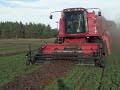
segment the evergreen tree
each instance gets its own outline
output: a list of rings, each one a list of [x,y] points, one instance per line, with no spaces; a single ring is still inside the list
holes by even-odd
[[[30,23],[32,22],[24,24],[21,22],[17,22],[17,21],[15,22],[0,22],[0,38],[49,38],[54,37],[53,32],[54,34],[55,30],[52,30],[50,25],[47,25],[39,23],[38,24],[32,23]]]

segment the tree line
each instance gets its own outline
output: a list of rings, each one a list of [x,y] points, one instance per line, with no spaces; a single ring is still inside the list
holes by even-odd
[[[37,24],[29,22],[31,23],[28,23],[24,24],[21,22],[0,22],[0,38],[4,38],[2,39],[9,38],[49,38],[56,37],[57,33],[57,30],[55,29],[51,29],[51,26],[49,25],[47,25],[39,23]]]
[[[50,25],[47,25],[39,23],[37,24],[29,22],[31,23],[28,23],[24,24],[21,22],[0,22],[0,37],[1,39],[14,38],[50,38],[57,37],[57,33],[58,33],[56,29],[52,29]],[[117,30],[117,25],[114,21],[106,20],[103,16],[102,18],[102,24],[104,25],[102,25],[104,29],[106,29],[111,33]]]

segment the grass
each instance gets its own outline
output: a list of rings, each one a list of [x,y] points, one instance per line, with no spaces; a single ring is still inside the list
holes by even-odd
[[[40,46],[45,44],[46,43],[42,43],[41,40],[42,39],[36,39],[38,40],[34,39],[17,39],[19,40],[15,39],[16,40],[12,39],[7,39],[9,40],[0,40],[0,55],[2,55],[12,53],[27,52],[28,51],[28,47],[30,43],[31,45],[32,50],[38,50],[36,49],[40,48]],[[44,40],[49,43],[53,42],[53,40],[49,39]]]
[[[80,90],[80,88],[84,90],[83,88],[85,88],[85,90],[87,89],[88,90],[97,90],[97,88],[99,84],[101,73],[101,69],[99,68],[97,68],[93,66],[75,66],[65,77],[55,80],[53,83],[48,85],[49,86],[46,86],[44,90],[59,90],[59,85],[58,80],[62,80],[64,82],[65,88],[66,86],[68,90]]]
[[[0,85],[2,85],[12,80],[17,76],[25,73],[29,73],[41,67],[41,65],[34,65],[28,66],[24,63],[26,63],[25,55],[24,54],[20,54],[20,55],[9,56],[5,57],[0,57]]]
[[[4,40],[0,40],[0,55],[3,54],[10,54],[16,52],[16,53],[23,52],[22,54],[13,55],[11,56],[6,56],[8,55],[0,57],[0,86],[5,84],[6,83],[7,83],[15,79],[15,77],[20,75],[22,74],[29,73],[42,67],[42,65],[35,65],[27,66],[26,63],[26,59],[25,57],[26,53],[23,53],[28,51],[28,46],[30,42],[32,49],[33,50],[40,48],[44,43],[41,43],[41,39],[10,39],[6,40],[6,39]],[[53,42],[54,39],[45,39],[45,41],[49,43]]]
[[[120,90],[120,57],[118,53],[119,51],[119,47],[116,47],[116,45],[119,46],[120,44],[120,43],[114,44],[116,43],[114,39],[113,44],[114,42],[113,51],[114,51],[113,54],[108,57],[107,61],[107,65],[105,69],[100,68],[92,66],[77,66],[77,65],[71,70],[63,77],[61,77],[51,82],[47,85],[45,86],[44,90],[98,90],[99,87],[99,90]],[[15,78],[17,76],[25,73],[29,73],[42,67],[41,65],[35,66],[37,65],[30,66],[26,66],[25,64],[26,60],[25,58],[25,54],[21,54],[17,55],[4,57],[0,57],[0,85],[4,85],[5,83],[9,82]],[[15,51],[19,52],[23,51],[27,51],[28,43],[30,43],[32,44],[32,48],[35,49],[39,48],[41,44],[40,40],[23,40],[19,39],[21,40],[0,40],[0,52],[5,52],[7,53],[11,51]],[[53,41],[51,40],[46,41],[50,43]],[[117,51],[116,53],[114,52]],[[117,38],[116,40],[118,40]]]
[[[112,54],[112,55],[108,57],[107,61],[107,65],[105,69],[104,68],[104,72],[102,68],[101,68],[93,66],[76,66],[71,70],[70,71],[70,72],[65,75],[67,76],[57,79],[51,83],[48,84],[44,89],[44,90],[98,90],[96,89],[100,88],[100,90],[120,90],[120,66],[119,68],[120,61],[120,57],[116,55]],[[60,79],[62,83],[59,83],[59,81]],[[61,86],[62,84],[62,88],[63,89],[60,89],[61,87],[58,86]],[[103,72],[103,78],[102,75],[102,70]],[[101,81],[101,85],[100,83]]]
[[[107,59],[109,60],[106,68],[105,68],[103,77],[101,81],[102,85],[101,83],[101,90],[107,90],[105,89],[110,90],[120,90],[120,65],[119,67],[120,63],[120,57],[117,55],[112,55]]]

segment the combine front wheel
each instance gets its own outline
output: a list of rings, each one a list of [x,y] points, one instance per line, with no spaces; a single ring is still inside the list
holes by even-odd
[[[95,60],[95,65],[102,68],[105,68],[106,65],[107,53],[108,55],[106,43],[104,41],[103,43],[103,47],[100,49],[99,47],[99,51],[101,55],[101,58],[99,60]]]
[[[104,68],[105,68],[106,64],[106,56],[102,56],[100,60],[99,61],[99,67]]]
[[[95,66],[102,67],[100,68],[105,68],[106,64],[106,57],[104,56],[102,56],[101,59],[94,60]]]

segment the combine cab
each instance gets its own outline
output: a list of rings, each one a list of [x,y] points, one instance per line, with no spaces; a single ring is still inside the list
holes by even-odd
[[[103,67],[104,69],[106,62],[106,56],[111,53],[111,45],[110,36],[108,32],[102,29],[102,19],[100,9],[96,8],[91,8],[87,9],[83,8],[69,8],[64,10],[59,12],[61,12],[61,17],[59,23],[59,33],[54,43],[55,44],[47,44],[41,47],[38,52],[34,55],[31,54],[31,49],[27,56],[28,57],[27,64],[34,64],[38,61],[57,60],[80,60],[78,61],[85,60],[93,60],[96,66]],[[93,11],[88,11],[92,9],[99,9],[98,14],[97,14]],[[51,14],[55,12],[52,12],[50,15],[50,19],[52,19],[52,15]],[[57,10],[56,12],[58,12]]]

